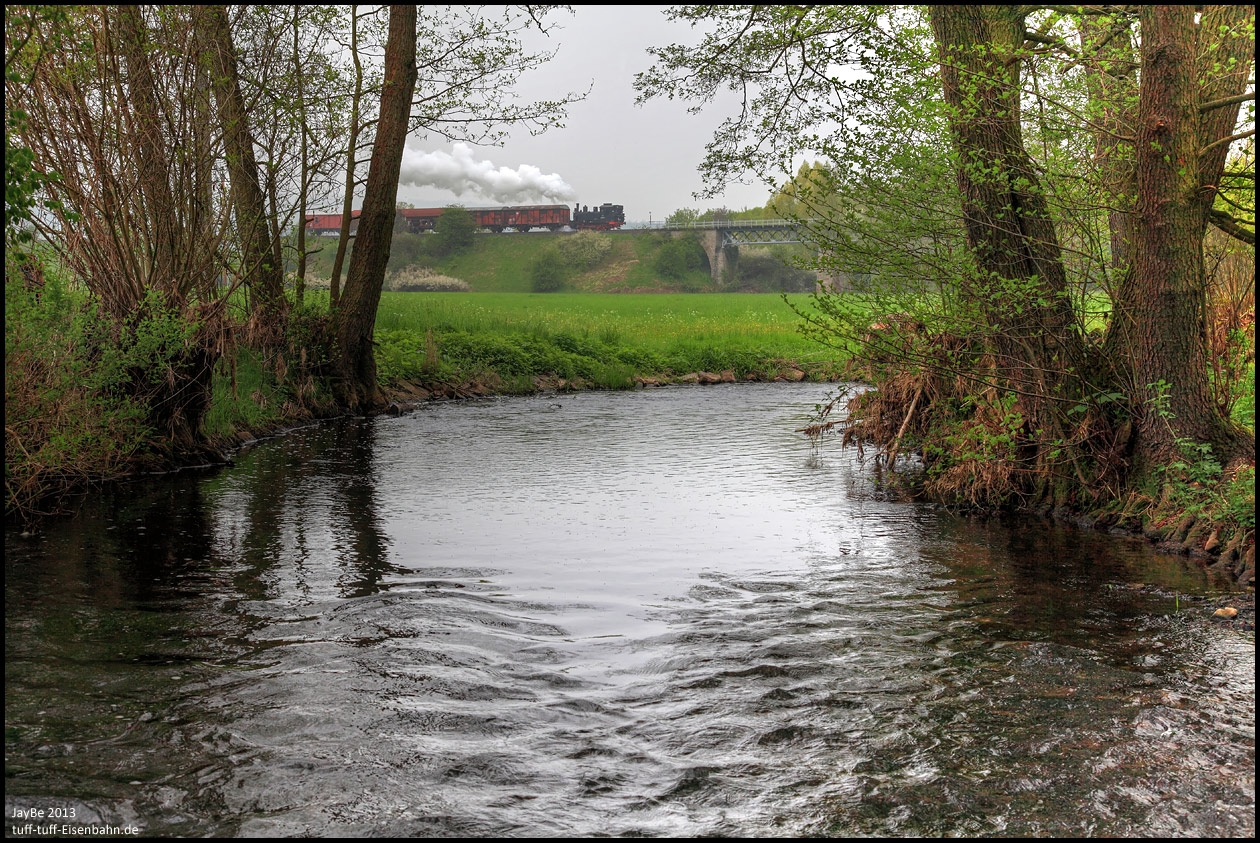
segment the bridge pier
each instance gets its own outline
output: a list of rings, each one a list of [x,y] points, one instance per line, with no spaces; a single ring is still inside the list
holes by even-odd
[[[726,239],[722,231],[716,228],[697,230],[698,238],[709,261],[712,281],[719,286],[723,283],[724,276],[729,264],[727,252]],[[736,249],[739,247],[733,246],[729,248]]]
[[[802,242],[794,222],[777,219],[767,220],[729,220],[690,224],[683,227],[667,227],[676,236],[695,236],[700,243],[709,261],[712,280],[721,287],[737,265],[740,245],[763,246],[782,244],[794,244]]]

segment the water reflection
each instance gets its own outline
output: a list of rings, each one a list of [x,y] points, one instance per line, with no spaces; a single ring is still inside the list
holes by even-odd
[[[400,570],[390,562],[390,538],[383,530],[379,515],[376,426],[344,420],[292,434],[282,447],[258,447],[239,459],[242,470],[225,474],[214,490],[215,543],[219,551],[242,562],[235,586],[246,598],[303,604],[333,596],[347,598],[376,593],[385,577]]]
[[[409,417],[321,425],[252,449],[229,471],[132,485],[100,499],[33,542],[6,532],[6,772],[11,805],[73,799],[84,816],[133,819],[154,835],[591,835],[1248,834],[1254,827],[1254,639],[1184,625],[1166,599],[1134,582],[1202,589],[1202,577],[1141,545],[1022,521],[980,523],[882,499],[853,453],[793,433],[823,391],[807,385],[767,385],[433,405]]]

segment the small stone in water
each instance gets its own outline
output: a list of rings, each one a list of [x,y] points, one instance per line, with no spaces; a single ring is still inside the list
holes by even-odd
[[[1223,607],[1217,609],[1213,614],[1214,617],[1229,619],[1237,616],[1238,610],[1233,607]]]

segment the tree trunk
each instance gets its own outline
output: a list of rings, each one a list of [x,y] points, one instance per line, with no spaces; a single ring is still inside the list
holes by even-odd
[[[1135,155],[1137,171],[1137,245],[1131,303],[1135,323],[1132,350],[1139,394],[1137,467],[1140,474],[1176,455],[1181,439],[1210,445],[1222,462],[1234,456],[1255,456],[1254,439],[1241,433],[1222,415],[1211,396],[1207,355],[1207,309],[1203,246],[1209,215],[1228,149],[1228,143],[1210,144],[1231,135],[1237,116],[1237,106],[1200,113],[1200,103],[1243,92],[1249,76],[1254,39],[1222,37],[1222,29],[1245,28],[1254,17],[1253,7],[1207,7],[1196,25],[1196,7],[1187,6],[1142,6],[1142,73]],[[1199,66],[1205,59],[1215,66]]]
[[[298,109],[300,128],[300,152],[299,201],[296,236],[295,303],[299,309],[304,305],[305,278],[307,262],[306,241],[306,221],[308,206],[308,189],[310,182],[309,149],[309,132],[300,41],[300,6],[294,5],[293,10],[293,47],[295,80],[297,85]]]
[[[1020,69],[1024,27],[1016,6],[935,6],[930,9],[932,28],[939,49],[945,100],[952,110],[950,126],[957,158],[957,176],[968,245],[975,261],[975,276],[965,282],[963,291],[992,329],[992,345],[1000,385],[1017,393],[1028,430],[1038,441],[1038,463],[1052,440],[1059,437],[1055,402],[1067,399],[1074,389],[1067,373],[1079,368],[1083,348],[1074,323],[1058,239],[1036,172],[1023,144],[1020,121]]]
[[[350,9],[351,19],[351,55],[355,68],[355,87],[351,103],[345,186],[341,224],[336,252],[330,278],[330,304],[334,309],[339,305],[341,273],[349,243],[357,165],[357,150],[361,109],[363,71],[358,49],[358,5],[352,5]]]
[[[139,6],[118,6],[118,17],[129,80],[128,86],[134,119],[140,190],[147,210],[148,243],[151,251],[146,286],[162,290],[171,307],[182,308],[184,302],[178,292],[181,286],[175,282],[177,231],[178,220],[169,180],[169,167],[163,138],[156,87],[149,61],[147,29]]]
[[[235,53],[232,46],[226,6],[198,6],[198,20],[205,30],[214,73],[212,84],[224,134],[231,190],[242,255],[242,271],[254,302],[255,338],[265,347],[277,347],[283,340],[287,310],[284,288],[283,268],[276,261],[246,110],[240,87]]]
[[[1138,62],[1128,18],[1121,11],[1116,18],[1083,15],[1080,24],[1080,43],[1094,135],[1095,172],[1107,210],[1110,247],[1108,292],[1111,298],[1112,314],[1103,348],[1103,359],[1111,364],[1117,380],[1129,394],[1135,382],[1129,350],[1133,343],[1132,284],[1135,231],[1136,169],[1125,138],[1131,138],[1135,131],[1138,85],[1137,72]]]
[[[391,246],[400,169],[417,77],[416,54],[417,11],[414,5],[390,6],[390,22],[385,54],[384,79],[379,120],[357,232],[356,244],[351,259],[344,292],[338,312],[338,336],[340,355],[339,399],[355,410],[370,411],[382,404],[377,379],[373,337],[375,321]]]

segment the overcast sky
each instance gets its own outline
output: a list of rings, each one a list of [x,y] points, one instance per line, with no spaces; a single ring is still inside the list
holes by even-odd
[[[467,191],[463,196],[436,187],[406,185],[407,165],[414,165],[417,180],[424,180],[424,172],[440,173],[454,166],[472,167],[492,176],[542,179],[554,175],[573,189],[574,201],[587,205],[610,203],[623,205],[629,221],[660,220],[680,207],[706,208],[724,206],[737,210],[765,204],[769,193],[760,185],[736,186],[712,200],[697,200],[691,195],[703,188],[697,170],[715,128],[734,106],[733,101],[715,103],[699,115],[688,114],[686,103],[655,100],[641,107],[635,105],[634,75],[651,65],[645,48],[677,42],[694,43],[698,39],[688,25],[666,21],[660,7],[576,6],[573,15],[556,15],[559,26],[549,38],[560,50],[547,66],[519,80],[517,90],[528,98],[550,98],[592,86],[588,99],[571,107],[566,127],[531,138],[525,130],[515,131],[502,147],[475,147],[461,151],[445,140],[410,140],[399,199],[420,207],[441,206],[457,201],[468,206],[498,204],[488,197]],[[541,199],[525,200],[514,195],[502,204],[562,201]]]

